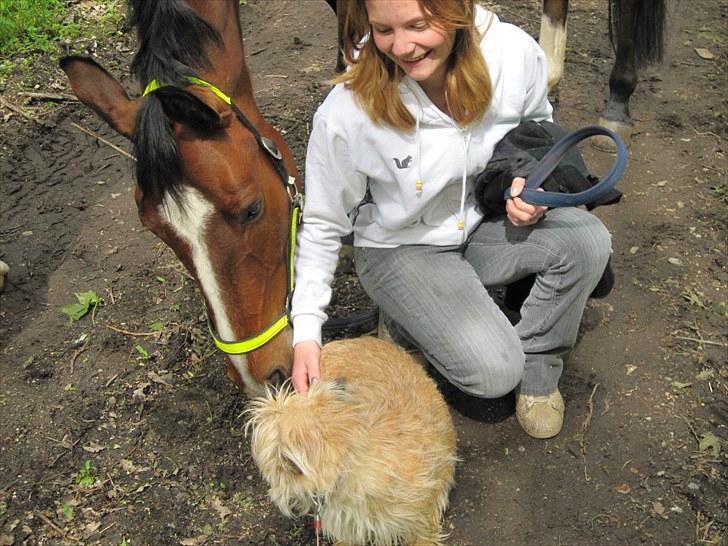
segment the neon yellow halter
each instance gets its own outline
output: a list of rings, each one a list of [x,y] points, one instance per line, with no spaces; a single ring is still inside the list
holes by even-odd
[[[281,316],[260,333],[252,337],[238,341],[225,341],[220,339],[208,316],[208,327],[211,335],[217,347],[225,353],[230,355],[243,354],[254,351],[267,343],[288,326],[290,322],[288,314],[290,309],[290,301],[294,287],[294,260],[297,231],[303,207],[303,196],[299,191],[294,177],[289,176],[282,160],[282,156],[274,141],[261,135],[228,95],[212,84],[192,76],[185,76],[189,82],[209,88],[213,93],[230,106],[239,120],[255,137],[260,147],[265,150],[274,167],[281,177],[289,199],[290,207],[290,226],[287,271],[288,282],[285,309]],[[143,93],[143,97],[163,87],[172,86],[167,84],[160,84],[157,80],[153,80],[148,83]]]

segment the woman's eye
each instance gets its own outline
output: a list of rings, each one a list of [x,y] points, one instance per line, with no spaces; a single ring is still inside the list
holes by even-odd
[[[256,219],[262,213],[263,207],[263,200],[259,199],[254,203],[250,206],[245,209],[240,213],[239,218],[241,224],[246,224]]]
[[[412,28],[416,30],[424,30],[428,28],[430,24],[426,21],[420,21],[412,25]]]

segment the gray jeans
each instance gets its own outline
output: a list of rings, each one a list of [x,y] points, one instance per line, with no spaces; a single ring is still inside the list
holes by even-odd
[[[515,227],[506,218],[482,223],[463,246],[447,247],[408,245],[388,249],[360,247],[355,248],[355,264],[363,288],[395,324],[395,332],[421,350],[429,362],[456,387],[470,395],[486,398],[501,397],[516,388],[523,394],[544,395],[555,391],[562,372],[564,355],[574,346],[587,298],[601,277],[611,251],[611,236],[599,219],[583,209],[561,208],[552,210],[535,226]],[[521,310],[521,321],[513,327],[485,289],[505,285],[535,273],[536,281]]]

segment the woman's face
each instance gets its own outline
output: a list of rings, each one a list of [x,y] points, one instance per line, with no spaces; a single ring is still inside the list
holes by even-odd
[[[395,62],[406,74],[426,88],[431,87],[438,88],[444,85],[448,58],[454,45],[455,30],[447,31],[428,18],[417,0],[366,0],[365,2],[374,41],[377,48]]]

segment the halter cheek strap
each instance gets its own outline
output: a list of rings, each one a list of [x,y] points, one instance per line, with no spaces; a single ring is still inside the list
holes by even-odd
[[[303,196],[299,191],[294,177],[289,175],[283,161],[281,153],[274,141],[262,135],[231,99],[217,87],[210,83],[192,76],[185,76],[189,82],[208,88],[218,97],[230,106],[238,119],[254,136],[258,144],[264,151],[282,180],[289,199],[290,223],[288,258],[286,265],[287,271],[287,292],[284,312],[269,326],[260,333],[247,339],[236,341],[226,341],[221,339],[210,321],[208,312],[208,327],[211,335],[217,347],[226,354],[235,355],[251,352],[263,346],[283,330],[290,324],[289,316],[290,302],[294,287],[294,264],[297,229],[300,222],[303,205]],[[157,80],[153,80],[148,83],[143,93],[143,97],[167,85],[160,84]]]
[[[288,275],[288,290],[286,300],[286,311],[272,324],[258,335],[239,341],[225,341],[220,338],[208,317],[208,328],[216,346],[223,352],[230,355],[234,355],[243,354],[254,351],[264,345],[273,338],[290,324],[288,313],[290,306],[290,297],[293,291],[294,285],[294,280],[293,269],[297,229],[300,219],[301,206],[292,206],[289,246],[289,260],[287,265]]]

